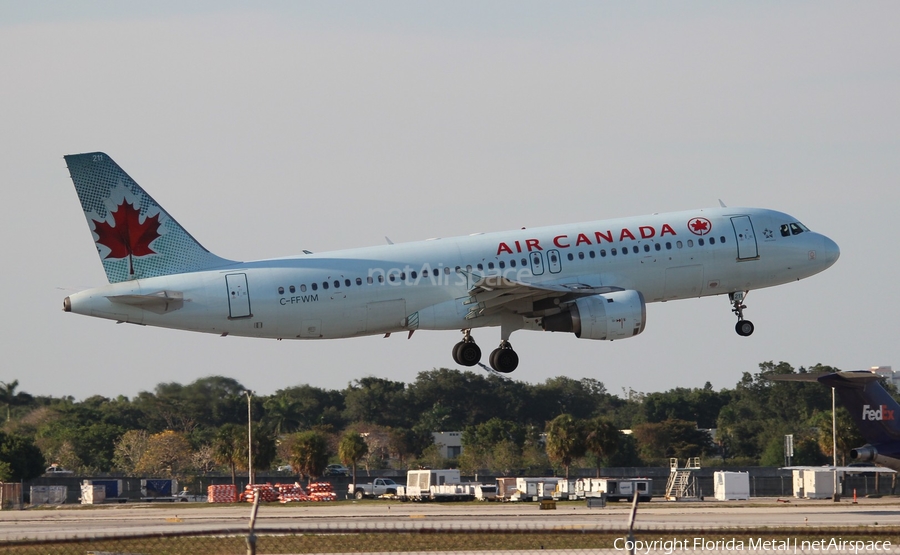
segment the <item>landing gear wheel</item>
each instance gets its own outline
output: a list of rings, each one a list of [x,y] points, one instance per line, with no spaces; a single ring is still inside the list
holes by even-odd
[[[753,323],[748,320],[741,320],[736,323],[735,329],[737,334],[744,337],[749,336],[753,333],[754,329]]]
[[[454,361],[458,364],[463,365],[463,363],[460,358],[459,353],[461,348],[465,345],[465,341],[460,341],[453,347],[452,352],[452,357]]]
[[[457,348],[454,348],[454,353],[458,359],[458,363],[464,366],[475,366],[480,361],[482,354],[480,349],[475,342],[467,342],[463,341]]]
[[[509,347],[501,347],[494,350],[490,356],[490,366],[496,371],[502,373],[511,373],[517,368],[519,360],[517,355],[510,345]]]

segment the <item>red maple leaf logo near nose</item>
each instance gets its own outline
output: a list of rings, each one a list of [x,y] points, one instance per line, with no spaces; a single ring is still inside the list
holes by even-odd
[[[111,226],[106,220],[92,220],[95,224],[95,232],[98,236],[96,243],[106,246],[111,251],[103,258],[108,259],[121,259],[129,256],[130,273],[134,275],[133,256],[144,256],[157,253],[150,248],[150,244],[160,236],[159,231],[160,227],[159,214],[152,217],[146,217],[142,224],[139,219],[140,211],[124,199],[112,213],[114,222]]]
[[[708,233],[711,229],[711,222],[707,219],[698,217],[690,220],[688,224],[689,230],[696,235],[704,235]]]

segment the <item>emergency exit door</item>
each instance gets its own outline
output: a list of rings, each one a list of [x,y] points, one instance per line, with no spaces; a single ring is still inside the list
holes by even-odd
[[[229,306],[229,318],[231,319],[252,317],[246,274],[241,273],[239,274],[229,274],[225,275]]]

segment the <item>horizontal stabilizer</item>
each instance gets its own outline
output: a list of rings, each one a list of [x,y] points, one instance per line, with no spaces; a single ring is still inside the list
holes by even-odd
[[[176,291],[161,291],[153,294],[141,295],[128,295],[108,296],[107,299],[114,303],[124,304],[139,307],[145,310],[159,314],[175,311],[183,307],[184,300],[182,292]]]

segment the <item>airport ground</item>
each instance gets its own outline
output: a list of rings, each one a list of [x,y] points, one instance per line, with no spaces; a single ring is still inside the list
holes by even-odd
[[[284,529],[366,531],[386,528],[398,531],[424,529],[488,530],[492,528],[541,529],[621,530],[625,528],[630,510],[630,503],[612,503],[603,508],[588,508],[584,501],[558,502],[555,510],[540,510],[538,503],[469,502],[465,503],[407,503],[378,500],[320,503],[262,504],[259,509],[256,526],[260,530]],[[673,533],[685,530],[716,534],[743,529],[827,529],[864,527],[874,532],[889,527],[900,531],[900,497],[885,497],[876,499],[861,498],[856,504],[846,498],[839,502],[788,498],[754,498],[749,501],[668,502],[660,500],[639,504],[635,527],[646,532]],[[0,540],[31,538],[58,538],[128,534],[170,534],[247,529],[251,509],[249,504],[129,504],[97,506],[65,506],[0,512]]]

